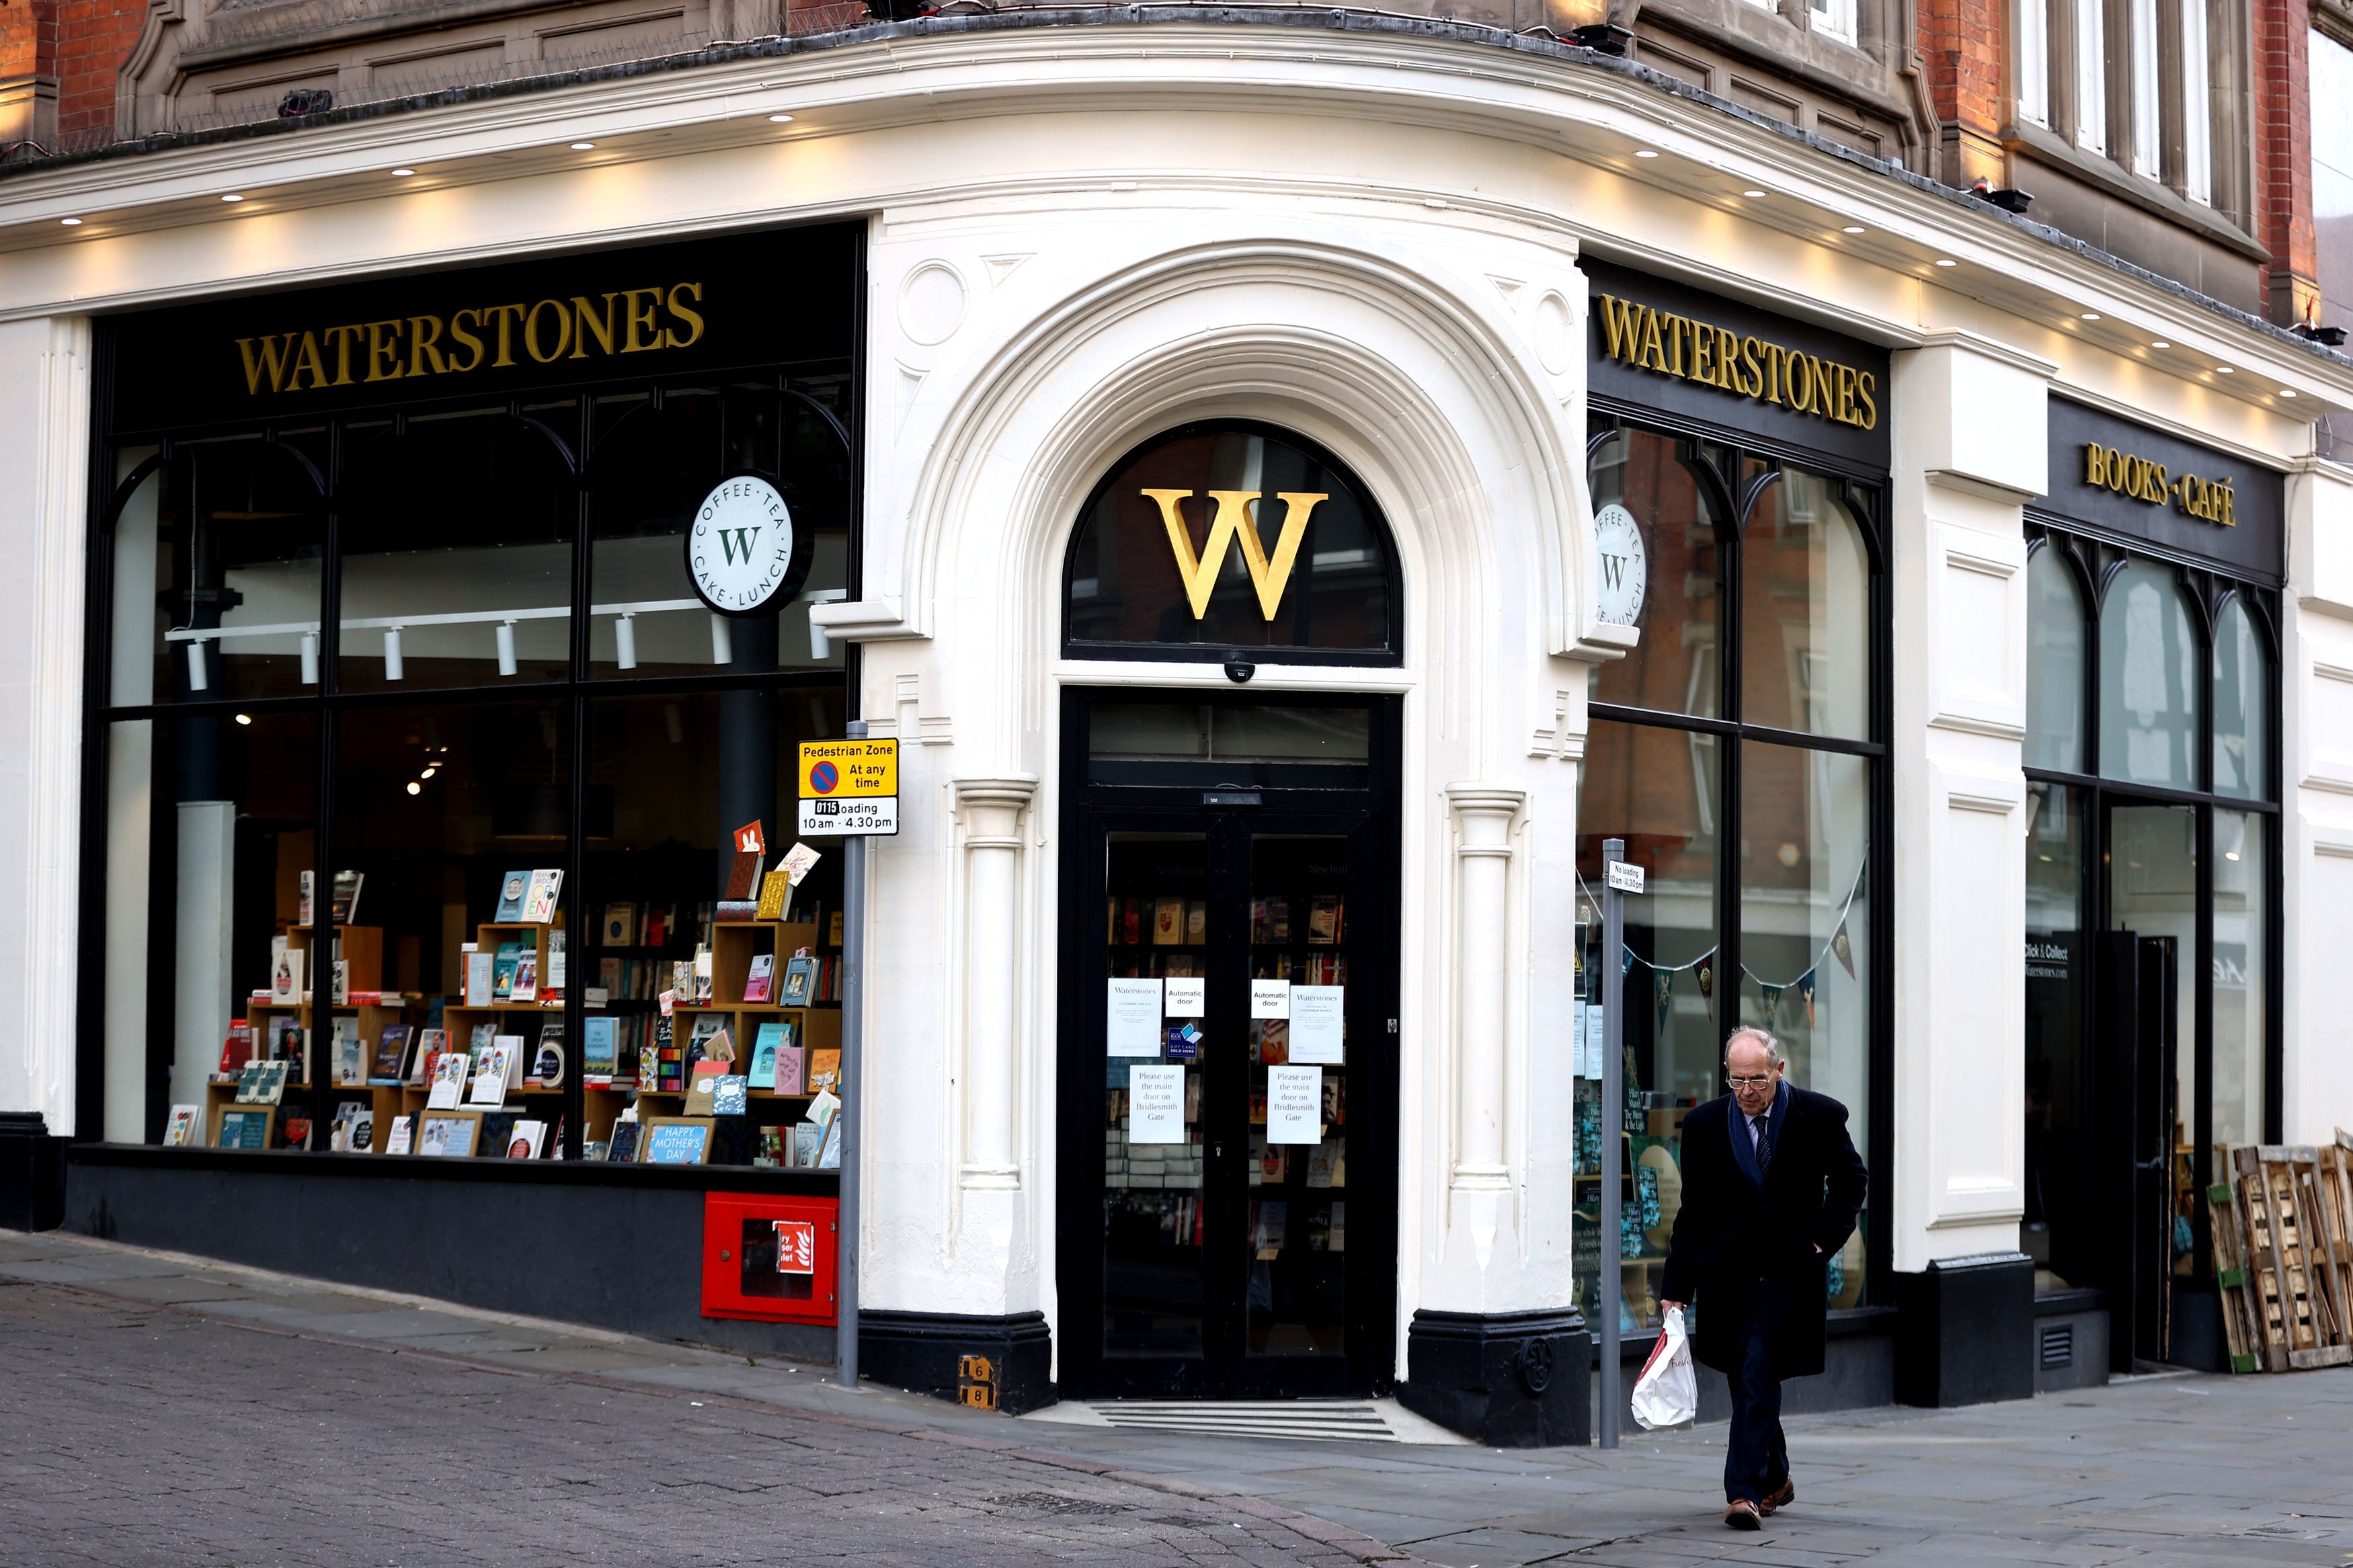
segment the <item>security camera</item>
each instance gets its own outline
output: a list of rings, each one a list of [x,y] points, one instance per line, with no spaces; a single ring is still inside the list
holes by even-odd
[[[1247,684],[1256,673],[1256,666],[1237,654],[1229,658],[1224,666],[1224,671],[1228,678],[1236,684]]]

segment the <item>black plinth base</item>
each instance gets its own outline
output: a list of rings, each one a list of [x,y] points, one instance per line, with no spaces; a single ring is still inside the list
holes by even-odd
[[[1051,1376],[1050,1331],[1041,1312],[993,1316],[940,1314],[888,1310],[864,1310],[860,1314],[860,1371],[877,1382],[955,1402],[1016,1415],[1056,1402]]]
[[[1895,1399],[1905,1405],[1947,1407],[2031,1397],[2034,1388],[2033,1333],[2035,1267],[2023,1253],[2001,1253],[1932,1261],[1923,1272],[1895,1274],[1897,1306]]]
[[[55,1228],[62,1222],[65,1139],[50,1135],[40,1111],[0,1112],[0,1227],[23,1231],[43,1231]]]
[[[1409,1329],[1409,1379],[1398,1387],[1398,1397],[1408,1409],[1491,1447],[1581,1446],[1590,1442],[1590,1343],[1581,1316],[1572,1310],[1546,1310],[1502,1314],[1470,1314],[1418,1310]]]

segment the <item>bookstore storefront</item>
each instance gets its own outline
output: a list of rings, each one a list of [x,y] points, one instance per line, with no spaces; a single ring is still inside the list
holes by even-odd
[[[839,857],[785,862],[797,742],[842,733],[845,649],[808,619],[809,606],[842,597],[856,568],[856,328],[863,226],[838,224],[432,273],[119,317],[102,324],[101,451],[111,489],[93,510],[92,605],[111,606],[88,689],[104,795],[90,822],[83,963],[105,1138],[165,1163],[75,1172],[86,1187],[162,1179],[185,1210],[183,1245],[202,1246],[207,1226],[340,1229],[340,1245],[384,1257],[376,1283],[405,1283],[393,1258],[451,1203],[524,1240],[501,1267],[539,1270],[581,1226],[685,1199],[691,1224],[657,1226],[643,1245],[680,1247],[691,1282],[702,1188],[829,1194],[839,1023]],[[310,1152],[269,1189],[283,1214],[242,1213],[237,1151]],[[427,1158],[472,1184],[418,1179]]]
[[[2049,420],[2051,491],[2030,508],[2026,889],[2026,1209],[2021,1235],[2046,1308],[2104,1310],[2109,1365],[2122,1373],[2137,1361],[2227,1366],[2207,1191],[2232,1179],[2227,1151],[2281,1141],[2282,1111],[2281,593],[2285,565],[2283,479],[2228,455],[2054,397]]]
[[[1888,1014],[1883,984],[1886,906],[1873,868],[1886,861],[1886,521],[1888,355],[1883,349],[1603,263],[1588,261],[1594,334],[1588,451],[1605,615],[1641,628],[1641,643],[1622,659],[1593,665],[1577,837],[1581,974],[1599,974],[1602,843],[1615,837],[1646,874],[1644,892],[1626,899],[1623,1131],[1599,1105],[1599,1032],[1590,1014],[1579,1045],[1576,1234],[1579,1309],[1593,1321],[1603,1251],[1620,1262],[1625,1331],[1656,1329],[1658,1278],[1681,1198],[1679,1123],[1690,1106],[1720,1094],[1723,1037],[1742,1024],[1767,1027],[1784,1044],[1792,1082],[1839,1100],[1874,1175],[1873,1208],[1828,1270],[1831,1310],[1852,1310],[1884,1299],[1887,1257],[1873,1243],[1884,1200]],[[1621,1237],[1599,1237],[1600,1139],[1626,1137]]]

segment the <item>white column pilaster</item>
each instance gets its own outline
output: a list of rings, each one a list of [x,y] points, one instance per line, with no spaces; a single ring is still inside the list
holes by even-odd
[[[1506,1070],[1510,990],[1510,910],[1513,821],[1525,802],[1525,792],[1480,784],[1455,784],[1446,791],[1455,822],[1454,854],[1456,984],[1453,1032],[1456,1056],[1453,1187],[1457,1192],[1505,1193],[1512,1184],[1505,1147]]]
[[[963,1152],[958,1179],[965,1191],[1018,1191],[1022,1184],[1016,1117],[1020,985],[1022,819],[1038,785],[1035,778],[959,779],[954,784],[962,823],[961,851],[964,860],[964,963]]]

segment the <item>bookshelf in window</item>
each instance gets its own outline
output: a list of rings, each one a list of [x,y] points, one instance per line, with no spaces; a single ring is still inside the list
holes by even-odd
[[[269,1060],[287,1056],[293,1061],[280,1106],[272,1108],[267,1147],[279,1147],[282,1112],[290,1102],[299,1114],[315,1079],[325,1090],[344,1089],[351,1098],[364,1090],[364,1084],[339,1083],[335,1046],[345,1020],[357,1030],[363,1079],[369,1054],[384,1028],[402,1021],[410,999],[402,994],[382,992],[384,934],[381,927],[335,926],[324,962],[311,962],[319,943],[315,928],[293,926],[283,932],[289,948],[301,953],[303,988],[299,1001],[274,1001],[269,991],[256,992],[247,999],[245,1016],[251,1038],[251,1060]],[[202,1131],[205,1146],[217,1146],[223,1112],[235,1107],[237,1074],[216,1071],[207,1075]],[[338,958],[345,964],[343,988],[335,988],[333,964]],[[288,1028],[298,1031],[290,1044],[283,1037]],[[387,1119],[378,1114],[379,1137]]]

